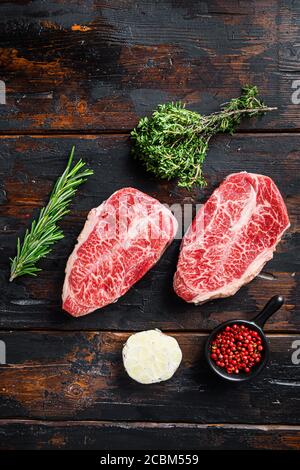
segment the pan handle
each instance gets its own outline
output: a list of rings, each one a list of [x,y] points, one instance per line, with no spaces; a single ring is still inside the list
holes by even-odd
[[[270,299],[262,310],[252,321],[260,327],[263,328],[264,325],[271,315],[272,315],[281,308],[284,303],[284,297],[279,295],[275,296],[274,296]]]

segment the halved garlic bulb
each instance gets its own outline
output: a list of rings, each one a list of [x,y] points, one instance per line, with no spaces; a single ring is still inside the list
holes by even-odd
[[[130,336],[123,348],[123,360],[124,366],[129,376],[136,381],[143,384],[155,383],[167,380],[171,378],[181,363],[182,357],[182,353],[180,348],[176,339],[163,333],[159,329],[138,332]]]

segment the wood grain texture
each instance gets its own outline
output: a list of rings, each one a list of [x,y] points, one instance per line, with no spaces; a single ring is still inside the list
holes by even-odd
[[[266,327],[269,331],[300,331],[299,300],[299,216],[300,206],[298,178],[300,135],[240,135],[233,137],[220,136],[213,141],[205,165],[205,172],[209,183],[207,189],[188,192],[178,188],[175,182],[161,182],[144,173],[140,166],[130,158],[128,136],[18,137],[1,137],[0,176],[2,184],[0,214],[1,279],[0,324],[3,329],[21,328],[136,330],[157,327],[170,330],[209,330],[222,321],[236,317],[251,318],[273,294],[283,294],[286,298],[286,304],[268,323]],[[257,278],[232,297],[213,301],[198,307],[183,302],[173,293],[172,278],[177,264],[179,239],[172,244],[157,265],[118,302],[85,317],[75,319],[62,312],[60,300],[65,264],[83,224],[88,211],[99,204],[120,187],[133,186],[157,198],[163,203],[183,205],[203,203],[211,193],[229,173],[244,170],[267,174],[273,178],[281,191],[287,205],[292,225],[279,246],[273,260],[266,265],[267,279]],[[14,256],[17,236],[22,234],[39,208],[46,202],[52,186],[64,167],[72,144],[76,144],[76,157],[83,157],[95,173],[81,189],[75,198],[70,215],[64,219],[62,225],[66,237],[56,245],[53,251],[40,265],[43,269],[37,278],[26,276],[12,283],[8,283],[9,257]]]
[[[243,449],[252,450],[256,449],[291,450],[298,450],[300,443],[300,426],[261,426],[241,425],[237,426],[225,425],[206,425],[182,423],[144,423],[81,422],[50,422],[23,420],[0,420],[0,450],[7,450],[98,450],[179,450],[230,450]]]
[[[214,423],[279,423],[300,424],[300,404],[299,400],[300,368],[292,362],[292,355],[299,348],[299,336],[287,335],[270,336],[271,358],[269,366],[256,380],[242,384],[224,383],[207,368],[204,355],[205,334],[191,333],[174,334],[183,352],[183,363],[170,381],[149,386],[139,384],[130,379],[123,367],[121,355],[123,345],[130,334],[119,332],[47,332],[1,332],[0,339],[6,343],[7,365],[0,366],[0,414],[2,418],[31,418],[49,420],[115,420]],[[298,345],[293,343],[298,340]]]
[[[228,1],[166,0],[104,0],[91,2],[84,0],[13,0],[0,3],[0,79],[6,84],[6,105],[0,104],[0,338],[6,345],[7,365],[0,365],[0,449],[265,449],[300,449],[300,369],[291,359],[300,338],[299,292],[300,202],[299,190],[300,146],[300,93],[299,4],[292,0]],[[229,173],[243,170],[265,174],[274,178],[286,202],[292,225],[280,244],[273,260],[267,264],[263,278],[257,278],[231,298],[213,301],[198,307],[183,303],[173,292],[172,279],[178,257],[179,239],[171,245],[158,264],[117,303],[80,319],[71,318],[61,310],[60,298],[65,264],[88,212],[121,187],[134,186],[168,204],[186,205],[203,203]],[[204,169],[209,184],[205,190],[183,191],[174,183],[157,181],[131,160],[128,131],[133,128],[139,117],[150,113],[158,103],[180,99],[191,109],[205,113],[216,111],[221,104],[240,93],[241,86],[247,83],[257,84],[266,104],[278,107],[278,111],[257,119],[242,122],[239,133],[233,137],[221,135],[212,141]],[[221,322],[235,317],[249,319],[275,294],[284,294],[287,303],[266,325],[271,345],[270,365],[256,381],[234,385],[221,382],[207,369],[203,354],[206,333]],[[84,158],[95,173],[80,190],[62,224],[65,236],[41,264],[43,269],[38,278],[24,277],[12,283],[8,282],[9,258],[15,254],[16,241],[45,202],[57,177],[61,174],[73,143],[76,147],[76,156]],[[159,327],[176,337],[183,351],[183,363],[171,381],[149,387],[134,383],[123,370],[121,355],[122,346],[130,332]]]
[[[248,129],[300,128],[298,106],[292,103],[292,81],[300,77],[297,38],[300,29],[296,21],[298,9],[293,1],[255,0],[237,2],[216,0],[204,1],[188,0],[184,2],[173,0],[160,1],[106,0],[99,2],[80,0],[66,2],[37,0],[33,3],[7,1],[0,4],[0,76],[7,86],[7,106],[0,106],[0,130],[87,130],[130,129],[136,124],[138,117],[151,112],[158,103],[180,99],[187,103],[191,108],[205,113],[217,110],[220,104],[239,94],[241,86],[251,82],[258,85],[264,98],[269,105],[279,107],[279,112],[267,115],[260,121],[244,122],[242,126]]]

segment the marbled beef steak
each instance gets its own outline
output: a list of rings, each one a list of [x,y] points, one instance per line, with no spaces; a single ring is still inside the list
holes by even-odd
[[[197,304],[211,299],[230,296],[236,293],[239,288],[253,279],[261,270],[267,261],[272,258],[277,244],[290,224],[285,204],[277,187],[269,177],[245,172],[229,175],[221,185],[214,192],[207,202],[201,207],[183,239],[176,273],[174,279],[174,288],[176,293],[186,301]]]
[[[98,207],[91,210],[77,243],[67,263],[65,280],[63,290],[63,309],[76,317],[84,315],[104,306],[116,301],[130,289],[159,259],[176,234],[177,228],[177,222],[171,211],[155,199],[133,188],[125,188],[116,192]]]

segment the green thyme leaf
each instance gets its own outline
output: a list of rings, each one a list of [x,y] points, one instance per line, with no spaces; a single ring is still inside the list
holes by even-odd
[[[145,117],[140,120],[136,128],[131,132],[132,152],[135,158],[140,160],[148,171],[160,178],[169,180],[174,178],[178,178],[178,185],[190,189],[195,185],[202,187],[207,185],[201,169],[206,156],[210,139],[217,133],[233,133],[239,124],[241,119],[246,116],[253,117],[266,112],[277,109],[268,107],[257,97],[258,93],[257,87],[247,85],[242,90],[241,96],[233,99],[221,107],[221,111],[205,116],[186,109],[181,102],[162,104],[154,111],[151,117]]]

